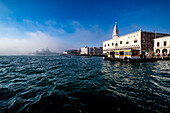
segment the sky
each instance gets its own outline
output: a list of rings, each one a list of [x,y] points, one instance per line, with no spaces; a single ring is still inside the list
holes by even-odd
[[[164,33],[170,33],[170,0],[0,0],[0,55],[11,55],[28,54],[28,53],[47,48],[54,52],[62,52],[69,49],[78,49],[86,46],[93,47],[98,47],[102,46],[102,42],[112,38],[112,32],[116,21],[118,26],[120,36],[140,30],[154,31]]]

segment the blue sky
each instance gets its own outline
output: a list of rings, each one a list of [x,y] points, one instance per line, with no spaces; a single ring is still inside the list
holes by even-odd
[[[144,30],[153,31],[165,33],[170,33],[170,0],[0,0],[0,54],[23,54],[44,48],[48,48],[53,51],[61,52],[67,49],[75,49],[80,48],[86,46],[102,46],[102,41],[109,39],[111,39],[113,27],[115,22],[118,22],[119,34],[122,35],[136,31],[140,29]]]

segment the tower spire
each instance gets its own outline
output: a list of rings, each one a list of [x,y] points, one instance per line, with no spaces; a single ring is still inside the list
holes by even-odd
[[[117,22],[115,22],[115,24],[113,32],[113,38],[119,37],[119,30],[118,32]]]

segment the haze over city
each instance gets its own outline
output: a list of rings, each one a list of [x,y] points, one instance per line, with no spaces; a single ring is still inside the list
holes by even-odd
[[[102,46],[102,42],[105,40],[111,39],[112,32],[115,22],[117,22],[119,29],[121,35],[127,34],[139,30],[140,28],[143,30],[153,31],[165,33],[170,33],[170,17],[169,13],[170,1],[166,0],[157,1],[151,0],[132,0],[128,1],[122,0],[116,1],[118,0],[0,0],[0,55],[10,55],[27,54],[44,48],[48,48],[52,51],[57,52],[62,52],[67,49],[72,49],[79,48],[87,46]]]

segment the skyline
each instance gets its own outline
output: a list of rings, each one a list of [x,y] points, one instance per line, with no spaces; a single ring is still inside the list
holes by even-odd
[[[57,52],[61,52],[67,49],[77,49],[86,46],[102,46],[102,42],[112,38],[112,32],[116,21],[118,26],[120,36],[137,31],[140,29],[150,31],[154,31],[164,33],[170,33],[170,17],[169,13],[170,1],[166,0],[157,1],[149,0],[150,1],[142,0],[137,1],[133,0],[128,1],[122,0],[118,1],[114,0],[91,0],[50,0],[12,0],[14,1],[6,0],[0,0],[0,54],[24,54],[45,48],[48,48],[52,51]]]

